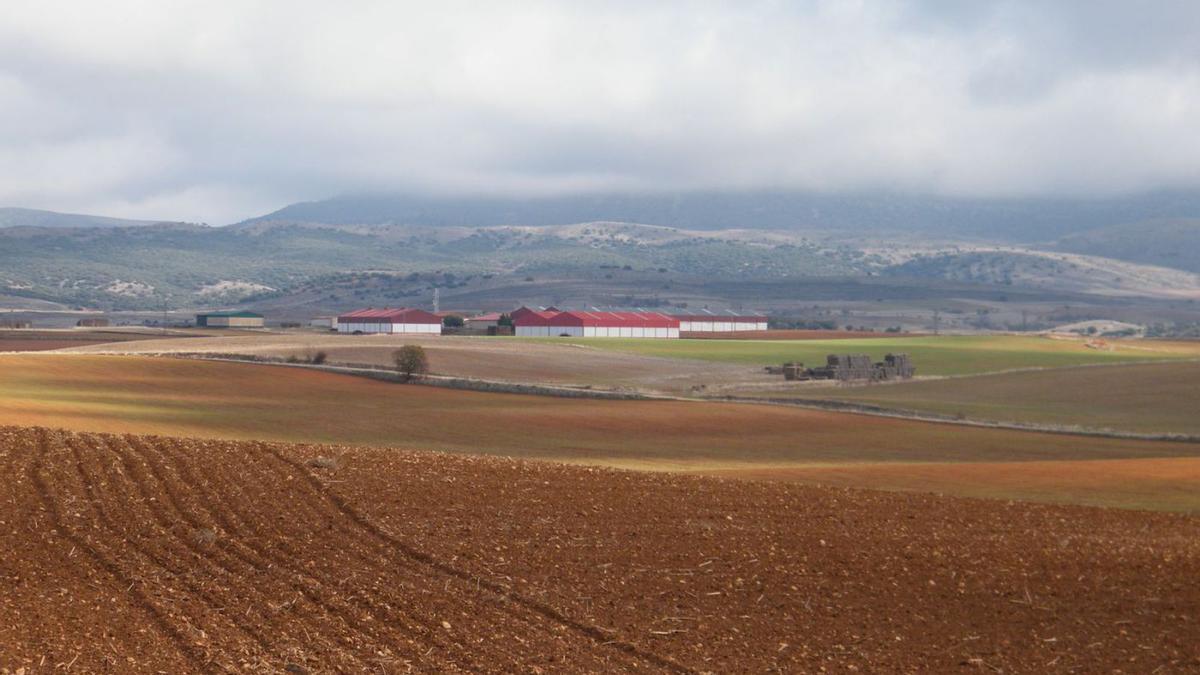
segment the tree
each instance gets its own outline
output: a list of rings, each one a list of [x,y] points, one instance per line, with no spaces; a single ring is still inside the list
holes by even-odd
[[[512,318],[509,314],[505,313],[500,316],[497,322],[497,326],[512,326],[513,324]]]
[[[405,345],[393,353],[393,359],[397,369],[400,373],[404,382],[408,382],[414,378],[424,374],[428,371],[428,360],[425,350],[419,345]]]
[[[447,327],[452,327],[459,328],[464,326],[464,319],[460,316],[454,315],[447,315],[443,320],[443,325]]]

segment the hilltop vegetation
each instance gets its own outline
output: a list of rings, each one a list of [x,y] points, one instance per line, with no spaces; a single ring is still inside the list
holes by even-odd
[[[583,270],[618,269],[653,270],[660,274],[703,271],[710,278],[751,279],[862,274],[868,265],[861,252],[842,246],[818,244],[802,238],[768,237],[744,233],[691,233],[665,228],[599,223],[558,228],[478,228],[433,230],[398,226],[322,226],[276,223],[220,228],[181,224],[109,229],[0,229],[0,282],[9,294],[99,308],[140,309],[232,303],[310,286],[325,275],[345,274],[347,270],[387,272],[401,278],[415,274],[453,275],[459,279],[484,275],[576,274]]]

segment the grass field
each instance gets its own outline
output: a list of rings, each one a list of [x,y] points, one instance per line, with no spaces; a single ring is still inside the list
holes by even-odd
[[[703,471],[828,467],[867,463],[912,463],[1009,462],[1200,457],[1200,445],[1118,440],[973,428],[761,405],[660,401],[610,401],[495,394],[393,384],[287,367],[140,357],[39,354],[0,355],[0,424],[50,426],[86,431],[128,432],[197,437],[361,444],[516,456],[647,469]],[[1179,510],[1200,509],[1199,484],[1189,497],[1172,503]],[[960,492],[955,477],[947,476],[938,489],[951,493]],[[1092,490],[1092,501],[1105,502],[1105,492]],[[1009,489],[999,494],[1020,497],[1020,490]]]
[[[885,338],[820,340],[680,340],[582,338],[520,338],[529,341],[567,343],[646,355],[765,366],[797,361],[810,365],[824,365],[826,355],[833,353],[867,353],[879,361],[887,352],[905,352],[912,356],[921,375],[965,375],[1026,368],[1052,368],[1078,365],[1200,358],[1200,342],[1108,341],[1109,349],[1088,348],[1083,340],[1057,339],[1034,336],[986,335],[982,336],[916,336]]]
[[[1068,368],[898,383],[878,386],[799,388],[746,393],[752,396],[831,399],[993,421],[1069,425],[1148,433],[1200,434],[1200,361]]]

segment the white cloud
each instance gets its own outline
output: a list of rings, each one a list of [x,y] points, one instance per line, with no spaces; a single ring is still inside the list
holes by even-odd
[[[1200,18],[1196,3],[1023,2],[984,4],[926,2],[592,3],[213,2],[7,3],[0,9],[0,202],[49,208],[108,209],[108,214],[228,222],[279,205],[277,199],[318,198],[345,191],[403,189],[533,194],[610,189],[635,190],[746,187],[852,190],[881,188],[963,195],[1102,194],[1200,184],[1200,48],[1186,27]]]

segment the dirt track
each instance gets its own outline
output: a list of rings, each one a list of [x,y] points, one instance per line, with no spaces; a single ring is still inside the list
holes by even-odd
[[[269,672],[524,670],[536,672],[694,671],[943,671],[962,667],[1004,672],[1178,672],[1200,668],[1200,520],[1183,516],[992,502],[609,471],[549,464],[380,450],[82,434],[0,427],[0,576],[0,668],[116,672],[259,670]],[[337,467],[314,466],[317,456],[337,457]]]

